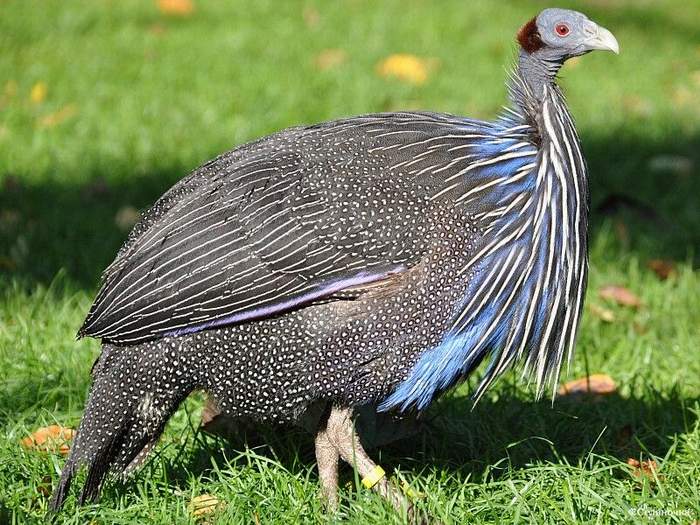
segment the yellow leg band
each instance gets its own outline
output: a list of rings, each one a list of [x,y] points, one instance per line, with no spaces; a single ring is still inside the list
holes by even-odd
[[[372,472],[362,479],[361,482],[365,488],[370,489],[376,485],[385,475],[385,472],[380,465],[376,465]]]

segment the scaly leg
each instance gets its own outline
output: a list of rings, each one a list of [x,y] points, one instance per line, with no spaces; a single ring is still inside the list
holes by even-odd
[[[334,444],[329,440],[327,427],[319,430],[316,435],[315,440],[315,450],[321,488],[324,499],[328,509],[332,511],[337,510],[338,504],[338,472],[339,454]]]
[[[334,407],[331,411],[327,421],[325,432],[328,439],[335,447],[340,457],[356,469],[363,479],[371,480],[376,477],[378,471],[377,464],[372,461],[364,450],[356,433],[352,419],[352,410],[348,408],[342,408]],[[406,510],[410,517],[412,513],[411,506],[400,490],[387,480],[385,476],[381,476],[379,480],[371,487],[388,500],[399,511]]]

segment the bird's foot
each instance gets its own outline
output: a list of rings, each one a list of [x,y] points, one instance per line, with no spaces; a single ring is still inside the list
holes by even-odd
[[[351,409],[333,407],[324,426],[316,434],[316,453],[323,496],[329,509],[333,510],[337,509],[338,503],[337,489],[338,477],[338,460],[341,458],[356,469],[362,479],[362,484],[366,487],[374,490],[389,501],[397,511],[406,514],[410,523],[417,523],[413,507],[402,491],[386,478],[384,470],[370,459],[361,444],[354,427]]]

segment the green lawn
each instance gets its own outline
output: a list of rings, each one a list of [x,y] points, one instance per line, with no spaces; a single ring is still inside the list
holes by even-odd
[[[150,1],[6,0],[0,3],[0,450],[0,523],[43,522],[49,489],[57,480],[64,457],[25,449],[19,441],[38,428],[54,423],[77,426],[99,342],[73,339],[94,295],[100,274],[128,232],[120,221],[132,208],[143,209],[189,170],[231,147],[290,125],[390,109],[429,109],[485,118],[493,117],[505,101],[504,72],[515,56],[514,32],[547,4],[539,1],[389,0],[211,2],[197,0],[190,16],[165,16]],[[564,379],[605,372],[617,381],[618,392],[598,399],[537,401],[515,371],[508,375],[472,411],[469,382],[431,407],[427,427],[418,437],[375,451],[384,466],[425,495],[415,504],[445,523],[587,523],[650,522],[689,523],[700,519],[700,281],[697,270],[700,248],[700,3],[687,1],[561,0],[558,5],[579,9],[617,34],[622,55],[598,53],[564,67],[562,78],[590,166],[592,199],[591,281],[575,362]],[[389,523],[401,521],[380,498],[354,487],[352,472],[345,471],[342,512],[328,519],[319,503],[311,437],[295,432],[268,432],[271,445],[247,449],[196,432],[202,399],[194,397],[177,413],[151,462],[127,484],[108,483],[100,504],[77,509],[71,496],[59,520],[75,523],[188,523],[190,498],[212,493],[225,504],[210,520],[220,523],[274,523],[314,522]],[[392,53],[410,53],[431,61],[427,82],[418,86],[377,75],[376,64]],[[617,306],[598,297],[599,288],[612,283],[627,287],[644,301],[639,310]],[[656,460],[656,478],[634,477],[626,459]],[[647,266],[651,258],[675,261],[676,273],[663,282]],[[317,56],[328,49],[338,49],[335,66],[319,67]],[[607,323],[590,311],[591,304],[611,310],[616,320]]]

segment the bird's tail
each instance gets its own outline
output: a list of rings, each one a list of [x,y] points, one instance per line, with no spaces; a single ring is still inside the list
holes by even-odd
[[[127,475],[141,465],[158,439],[171,415],[196,385],[185,371],[181,371],[176,381],[164,371],[163,366],[167,365],[168,353],[136,347],[117,347],[106,345],[93,370],[93,381],[85,411],[70,453],[50,503],[50,510],[55,511],[60,509],[68,495],[71,484],[77,472],[83,465],[87,467],[87,475],[78,500],[79,504],[96,500],[107,474]]]

